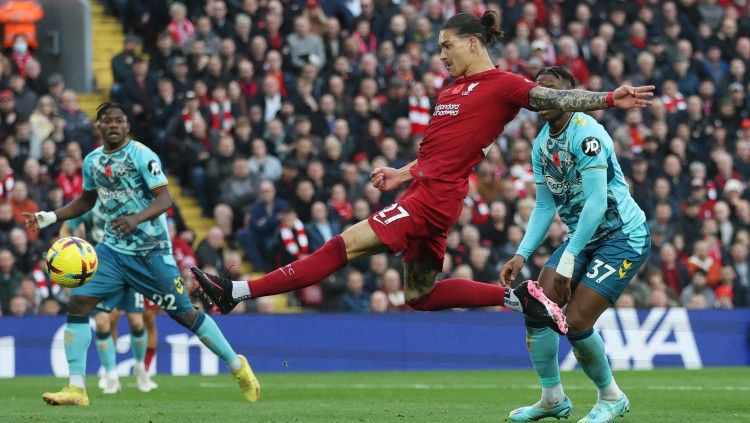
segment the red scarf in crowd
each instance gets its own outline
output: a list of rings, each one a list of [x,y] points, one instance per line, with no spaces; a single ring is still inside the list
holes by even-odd
[[[187,41],[194,32],[194,27],[191,21],[185,19],[181,22],[177,22],[173,21],[168,24],[168,30],[170,34],[172,39],[176,45],[181,46]]]
[[[193,129],[193,120],[194,116],[191,114],[187,108],[184,108],[182,114],[182,121],[183,121],[186,133],[191,134]]]
[[[62,188],[65,200],[70,200],[82,194],[83,189],[82,176],[78,172],[71,176],[68,176],[61,172],[58,176],[56,180],[57,184]]]
[[[489,218],[489,208],[486,202],[478,195],[473,196],[469,196],[464,200],[464,204],[472,209],[472,223],[479,225],[485,223]]]
[[[234,120],[232,115],[231,104],[230,100],[225,100],[222,104],[223,111],[220,118],[220,110],[219,103],[213,100],[209,103],[209,107],[211,114],[211,128],[214,130],[222,130],[226,133],[229,133],[232,129],[234,124]]]
[[[280,233],[283,244],[287,252],[294,257],[298,257],[307,254],[309,245],[308,240],[304,226],[300,220],[296,219],[294,223],[294,227],[292,228],[287,227],[283,224],[280,225]]]
[[[4,178],[0,178],[0,199],[5,200],[9,198],[11,192],[14,185],[14,176],[12,172],[9,172]]]
[[[428,96],[425,95],[418,98],[414,96],[409,96],[409,119],[411,123],[411,136],[421,135],[425,133],[428,124],[430,120],[430,102]]]

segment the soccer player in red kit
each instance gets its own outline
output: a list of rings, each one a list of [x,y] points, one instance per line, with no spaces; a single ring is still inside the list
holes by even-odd
[[[486,47],[500,35],[497,15],[489,10],[480,19],[465,13],[454,15],[444,25],[439,35],[441,57],[452,77],[458,78],[440,94],[415,161],[400,169],[376,167],[371,174],[372,185],[384,192],[399,189],[404,182],[412,181],[410,187],[397,202],[373,214],[368,220],[357,223],[310,255],[252,281],[232,281],[191,268],[203,290],[224,313],[229,312],[239,301],[296,290],[317,283],[355,258],[387,251],[394,253],[403,252],[406,300],[411,307],[421,311],[494,306],[506,306],[539,319],[558,332],[565,333],[567,328],[562,311],[544,295],[535,281],[527,281],[515,289],[458,278],[435,282],[436,275],[441,271],[446,245],[446,235],[459,216],[468,190],[468,177],[509,121],[513,119],[521,107],[539,110],[556,109],[571,111],[586,111],[610,107],[631,108],[648,106],[654,87],[621,87],[610,93],[598,93],[575,90],[560,91],[540,86],[520,76],[495,69]]]

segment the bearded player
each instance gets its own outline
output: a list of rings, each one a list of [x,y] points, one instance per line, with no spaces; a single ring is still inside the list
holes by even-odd
[[[382,252],[403,253],[405,272],[405,295],[408,304],[416,310],[436,310],[504,305],[540,321],[557,331],[565,332],[566,328],[561,310],[544,296],[535,282],[524,283],[514,290],[499,286],[458,278],[435,282],[436,275],[441,271],[446,245],[446,235],[460,214],[468,189],[468,176],[509,121],[515,117],[521,107],[534,109],[593,110],[616,106],[624,108],[646,107],[654,87],[621,87],[611,93],[597,93],[574,90],[560,91],[540,86],[520,76],[495,69],[486,47],[500,36],[497,14],[488,11],[480,19],[470,14],[456,14],[445,23],[439,37],[442,58],[452,77],[460,77],[440,94],[416,160],[400,169],[377,168],[370,174],[373,185],[383,191],[395,190],[408,181],[412,181],[408,190],[398,201],[351,227],[308,256],[251,281],[232,281],[192,269],[201,287],[223,313],[229,312],[239,301],[296,290],[316,283],[358,257]]]
[[[547,122],[533,143],[532,164],[537,188],[536,205],[531,215],[527,231],[515,255],[501,270],[501,282],[507,286],[514,280],[528,258],[542,242],[557,212],[568,228],[571,236],[550,257],[538,279],[546,294],[560,306],[567,304],[566,313],[569,330],[567,335],[579,364],[598,389],[598,400],[591,411],[578,423],[602,423],[611,421],[629,410],[629,400],[614,381],[601,337],[593,328],[595,322],[604,311],[614,303],[649,256],[651,241],[645,215],[632,198],[615,154],[613,141],[602,126],[591,116],[557,110],[541,110],[538,115]],[[523,422],[534,421],[547,417],[566,418],[572,413],[572,402],[564,393],[561,383],[558,361],[559,335],[547,328],[544,322],[527,317],[526,324],[528,351],[542,386],[542,398],[538,403],[511,411],[509,421]],[[563,67],[543,68],[534,78],[541,86],[558,89],[572,89],[576,84],[575,80]]]
[[[90,283],[73,289],[68,306],[68,315],[65,331],[65,351],[70,374],[69,385],[57,392],[43,393],[43,400],[52,405],[72,405],[87,406],[89,401],[84,382],[87,350],[92,339],[88,316],[97,304],[121,293],[127,288],[137,291],[160,306],[177,322],[198,336],[201,342],[224,361],[231,370],[246,400],[253,402],[258,400],[260,392],[259,384],[244,356],[236,354],[213,319],[206,314],[193,308],[175,262],[164,212],[171,206],[172,202],[159,158],[151,149],[128,137],[130,128],[124,107],[115,103],[104,103],[97,109],[96,126],[102,135],[103,145],[87,155],[83,164],[83,193],[67,205],[52,212],[25,213],[27,226],[38,229],[56,222],[78,217],[91,209],[99,198],[106,220],[103,241],[95,247],[100,265]]]

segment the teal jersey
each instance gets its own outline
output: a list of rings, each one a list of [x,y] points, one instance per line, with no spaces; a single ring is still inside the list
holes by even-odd
[[[135,230],[124,236],[118,236],[111,228],[109,222],[120,216],[136,214],[147,208],[154,200],[151,189],[167,184],[167,179],[161,169],[161,164],[157,155],[147,147],[137,141],[129,140],[125,146],[109,154],[99,147],[87,155],[83,164],[83,190],[97,190],[102,214],[105,220],[103,244],[118,252],[131,255],[145,255],[149,254],[172,255],[171,241],[168,234],[166,217],[164,213],[153,220],[141,222]]]
[[[585,202],[581,172],[593,169],[607,169],[607,208],[589,243],[603,239],[617,230],[622,230],[626,235],[641,229],[646,220],[644,213],[631,197],[629,189],[615,154],[613,141],[604,128],[592,116],[578,112],[573,114],[565,129],[555,137],[550,136],[550,125],[546,124],[535,139],[532,152],[532,163],[536,184],[547,184],[553,196],[557,212],[568,228],[571,238],[579,224],[579,218]]]
[[[66,223],[71,230],[76,230],[80,224],[83,224],[85,228],[85,239],[95,246],[103,241],[104,237],[104,228],[107,220],[106,216],[102,211],[101,202],[98,198],[93,208],[84,214],[76,218],[66,221]]]

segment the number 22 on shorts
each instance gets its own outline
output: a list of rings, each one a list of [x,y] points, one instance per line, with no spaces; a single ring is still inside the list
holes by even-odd
[[[396,203],[395,203],[381,210],[380,212],[373,216],[373,220],[385,225],[389,224],[396,220],[409,216],[409,214],[403,207]]]

